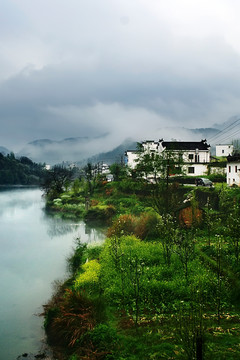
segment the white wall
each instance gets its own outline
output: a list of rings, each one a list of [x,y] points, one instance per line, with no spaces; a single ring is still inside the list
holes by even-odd
[[[183,166],[183,169],[186,176],[200,176],[207,175],[208,170],[208,166],[204,164],[198,164],[194,163],[192,164],[188,164]]]
[[[127,164],[130,168],[134,169],[135,168],[137,164],[136,160],[138,159],[138,155],[137,152],[133,151],[127,151],[126,154],[127,160]]]
[[[232,155],[234,147],[232,146],[234,145],[222,145],[218,144],[220,145],[216,145],[216,156],[220,156],[218,157]]]
[[[238,162],[232,162],[227,164],[227,184],[230,186],[235,185],[233,184],[240,186],[240,163]]]
[[[210,161],[210,151],[206,150],[200,150],[196,151],[192,150],[194,151],[187,151],[183,153],[183,160],[186,162],[193,163],[197,162],[202,163],[209,163]],[[196,158],[197,156],[197,160],[196,162]],[[192,160],[191,158],[192,156]]]

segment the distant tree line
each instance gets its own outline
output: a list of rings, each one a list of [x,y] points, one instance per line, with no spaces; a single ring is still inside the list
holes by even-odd
[[[39,185],[45,173],[45,165],[43,164],[34,163],[32,160],[27,157],[23,156],[19,158],[19,159],[15,157],[14,153],[9,154],[5,156],[0,152],[0,185]]]

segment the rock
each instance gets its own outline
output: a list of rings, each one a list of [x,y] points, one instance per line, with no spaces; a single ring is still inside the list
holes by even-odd
[[[33,360],[40,359],[51,360],[51,358],[45,353],[34,354],[28,353],[30,354],[26,353],[25,353],[17,357],[17,360]]]

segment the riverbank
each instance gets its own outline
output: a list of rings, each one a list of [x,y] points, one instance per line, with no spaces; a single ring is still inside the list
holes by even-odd
[[[177,196],[172,201],[182,198],[182,203],[188,193],[188,202],[184,209],[192,209],[184,212],[181,218],[188,221],[187,226],[172,214],[164,212],[160,215],[151,207],[149,193],[144,184],[143,192],[124,192],[121,184],[107,184],[90,199],[92,208],[106,204],[115,207],[115,214],[107,232],[107,238],[102,245],[88,246],[78,242],[73,255],[67,260],[72,274],[67,281],[60,285],[50,302],[45,307],[45,327],[49,343],[61,360],[94,359],[136,360],[159,359],[195,359],[198,351],[204,352],[204,359],[213,359],[212,354],[216,354],[216,359],[237,359],[240,355],[238,344],[240,329],[240,316],[238,304],[239,282],[234,280],[239,278],[240,269],[232,240],[240,210],[236,205],[236,199],[240,198],[239,189],[185,189],[171,188]],[[72,201],[69,192],[58,196],[64,200],[66,205]],[[208,198],[212,207],[198,208],[198,204]],[[228,218],[221,216],[226,205],[232,212]],[[226,233],[226,228],[233,230]]]
[[[16,358],[16,360],[35,360],[39,359],[46,360],[56,360],[53,356],[52,351],[50,349],[46,349],[43,351],[39,352],[35,354],[29,353],[24,353]]]

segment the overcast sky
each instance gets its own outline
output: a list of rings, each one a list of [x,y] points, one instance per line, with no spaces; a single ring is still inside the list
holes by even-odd
[[[102,142],[98,142],[99,152],[108,150],[128,137],[140,139],[166,137],[163,128],[168,128],[169,137],[184,137],[176,127],[211,127],[214,123],[224,122],[230,117],[240,113],[240,0],[0,0],[0,144],[16,151],[32,140],[46,138],[57,140],[69,137],[82,136],[96,137],[105,134]]]

